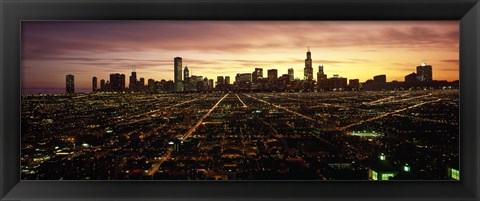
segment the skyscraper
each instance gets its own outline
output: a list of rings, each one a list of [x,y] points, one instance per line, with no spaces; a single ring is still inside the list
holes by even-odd
[[[104,91],[105,89],[105,81],[106,80],[102,79],[100,81],[100,90]]]
[[[263,77],[263,69],[261,68],[255,68],[255,70],[252,74],[252,82],[256,83],[258,79],[264,78]]]
[[[385,83],[386,81],[386,75],[376,75],[378,76],[374,76],[373,79],[375,83]]]
[[[267,72],[268,76],[268,80],[271,81],[273,81],[278,78],[278,70],[276,69],[269,69]]]
[[[97,77],[93,77],[92,80],[92,91],[93,93],[97,91]]]
[[[184,71],[184,76],[185,77],[182,79],[186,81],[189,77],[189,70],[187,66],[185,66]]]
[[[307,57],[305,60],[304,77],[304,79],[309,81],[313,80],[313,73],[312,62],[310,48],[308,48],[307,55],[306,53]]]
[[[66,76],[66,93],[69,94],[73,94],[75,93],[74,86],[74,75],[69,74],[67,75]]]
[[[155,91],[155,80],[153,79],[148,79],[148,90],[150,93]]]
[[[289,68],[288,71],[289,80],[292,81],[294,80],[294,69],[293,68]]]
[[[326,84],[327,76],[324,72],[324,66],[320,64],[318,68],[319,68],[317,75],[317,83],[318,87],[320,90],[324,90],[326,88]]]
[[[137,75],[135,71],[135,69],[133,69],[131,73],[131,75],[129,81],[129,87],[130,91],[136,91],[137,79]]]
[[[214,84],[214,80],[212,79],[208,79],[208,89],[211,90],[213,89]]]
[[[423,63],[419,66],[417,66],[417,79],[420,81],[432,81],[432,66],[430,65],[425,64],[427,63]]]
[[[174,91],[178,92],[183,91],[182,76],[182,58],[180,57],[175,57],[174,60],[174,82],[175,84]]]
[[[225,83],[226,85],[230,85],[230,76],[225,76]]]
[[[237,73],[236,77],[235,78],[236,83],[239,84],[251,84],[252,80],[252,74],[250,73]]]
[[[125,74],[121,74],[120,77],[120,88],[123,92],[125,89],[126,84],[125,77],[126,77]]]
[[[359,79],[350,79],[349,82],[349,87],[353,90],[358,90],[360,88],[360,84]]]
[[[122,84],[122,78],[121,74],[117,73],[112,73],[114,74],[110,74],[110,87],[111,91],[118,92],[119,92],[123,91]]]
[[[216,87],[219,88],[223,87],[224,83],[224,77],[222,76],[217,76],[217,80]]]

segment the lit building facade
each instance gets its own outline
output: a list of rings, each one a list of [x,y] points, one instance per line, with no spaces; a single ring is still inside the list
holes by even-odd
[[[368,170],[368,179],[371,180],[391,180],[398,172],[390,163],[390,162],[386,160],[386,156],[382,153],[379,157],[379,160],[376,161],[372,164],[371,165]]]
[[[417,79],[420,81],[432,81],[432,66],[425,63],[424,63],[419,66],[417,66]]]

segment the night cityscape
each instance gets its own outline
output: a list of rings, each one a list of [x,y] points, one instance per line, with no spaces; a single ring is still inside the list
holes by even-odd
[[[459,180],[459,81],[435,80],[434,66],[424,62],[405,71],[403,80],[386,81],[388,74],[373,74],[364,83],[355,77],[344,77],[338,74],[330,74],[329,65],[313,64],[314,53],[307,47],[301,78],[295,78],[295,67],[284,72],[275,68],[251,67],[248,72],[239,72],[233,77],[218,73],[215,78],[195,74],[195,62],[186,63],[182,57],[171,58],[172,80],[154,80],[147,74],[142,74],[142,66],[132,67],[130,75],[119,72],[111,72],[108,78],[92,74],[90,92],[75,92],[76,74],[68,73],[63,75],[65,90],[61,93],[22,94],[21,178],[25,180]]]

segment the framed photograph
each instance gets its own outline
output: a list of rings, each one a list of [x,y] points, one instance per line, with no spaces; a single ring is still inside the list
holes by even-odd
[[[477,0],[448,0],[426,1],[413,0],[375,1],[214,1],[107,1],[49,1],[1,1],[1,17],[0,152],[0,200],[7,200],[251,200],[273,199],[286,200],[379,200],[479,200],[479,94],[480,6]]]

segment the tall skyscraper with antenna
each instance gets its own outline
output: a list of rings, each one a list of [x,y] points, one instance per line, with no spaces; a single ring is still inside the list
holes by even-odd
[[[308,50],[306,54],[307,58],[305,60],[304,76],[304,80],[308,80],[309,81],[313,80],[313,75],[312,60],[311,56],[310,47],[308,47]]]

